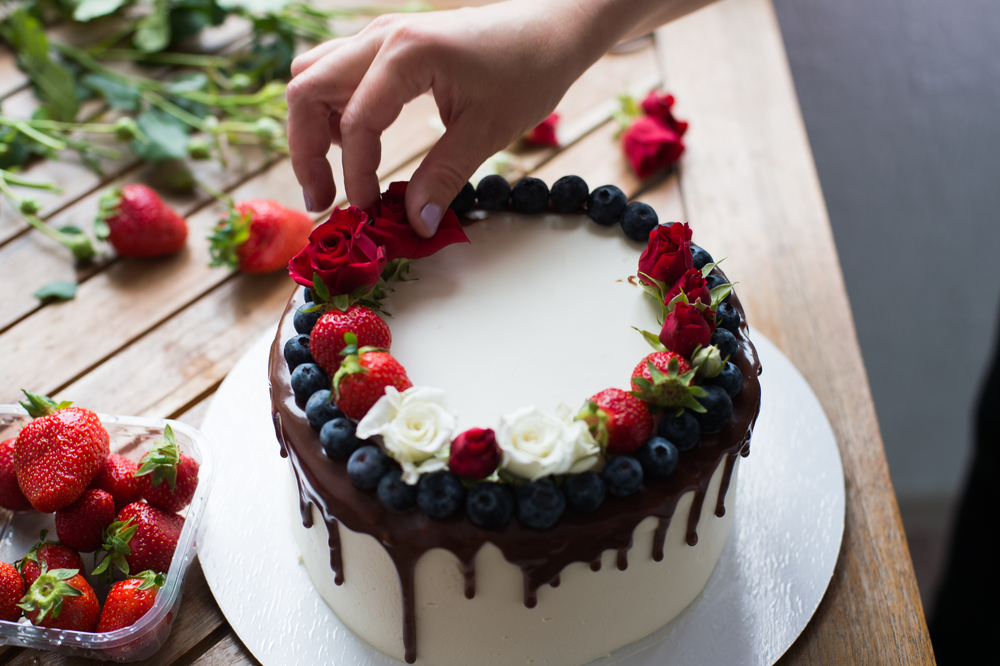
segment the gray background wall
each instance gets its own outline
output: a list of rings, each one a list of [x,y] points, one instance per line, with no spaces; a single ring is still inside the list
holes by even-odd
[[[971,445],[971,413],[990,354],[1000,308],[1000,3],[995,0],[775,0],[795,83],[826,200],[867,367],[894,484],[907,520],[907,507],[942,506],[959,491]]]

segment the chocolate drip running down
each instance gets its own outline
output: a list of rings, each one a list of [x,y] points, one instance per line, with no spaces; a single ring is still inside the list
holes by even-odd
[[[709,483],[719,464],[726,460],[715,515],[725,514],[724,500],[738,453],[746,456],[760,401],[759,362],[747,332],[743,310],[734,293],[731,301],[743,320],[738,334],[739,352],[733,361],[743,374],[743,388],[733,401],[734,413],[729,423],[720,432],[704,435],[697,447],[681,454],[679,466],[669,479],[644,483],[639,492],[627,498],[609,497],[596,512],[585,514],[568,509],[554,528],[542,531],[525,528],[515,518],[500,530],[484,530],[472,524],[463,513],[444,520],[435,520],[416,510],[399,514],[383,507],[374,491],[361,491],[350,482],[344,460],[330,460],[322,450],[317,432],[309,426],[302,406],[296,403],[290,384],[290,374],[282,353],[284,342],[296,334],[291,317],[303,301],[298,288],[285,310],[270,352],[269,376],[275,428],[283,456],[288,456],[296,479],[303,525],[312,526],[312,507],[316,507],[330,533],[331,568],[338,586],[345,581],[345,563],[341,560],[339,524],[355,532],[369,534],[383,545],[398,571],[403,605],[403,633],[406,662],[413,663],[416,658],[415,599],[413,583],[416,564],[422,555],[433,548],[443,548],[454,554],[464,567],[466,598],[473,598],[475,591],[474,557],[487,541],[499,548],[506,560],[521,569],[524,579],[524,604],[531,609],[537,604],[537,590],[543,585],[558,586],[560,572],[571,562],[589,563],[592,571],[600,571],[603,552],[617,550],[617,567],[625,570],[634,529],[647,517],[659,518],[653,541],[652,559],[662,561],[666,534],[680,497],[689,492],[696,493],[687,520],[686,539],[691,546],[697,544],[697,528]]]

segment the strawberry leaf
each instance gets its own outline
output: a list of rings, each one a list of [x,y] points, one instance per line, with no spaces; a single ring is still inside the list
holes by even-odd
[[[33,293],[34,297],[42,301],[48,300],[63,301],[72,300],[76,295],[78,283],[70,281],[56,281],[45,284]]]

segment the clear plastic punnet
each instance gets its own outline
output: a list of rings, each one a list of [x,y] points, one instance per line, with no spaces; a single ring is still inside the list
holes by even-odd
[[[180,608],[183,587],[189,567],[196,553],[196,536],[205,511],[207,497],[213,481],[213,462],[206,438],[200,431],[181,422],[170,420],[98,414],[109,434],[111,451],[138,462],[155,442],[162,440],[165,426],[171,425],[181,451],[199,463],[199,482],[191,504],[180,512],[185,521],[164,585],[160,590],[153,608],[135,624],[112,632],[94,633],[35,627],[25,617],[15,623],[0,620],[0,644],[48,650],[72,656],[126,662],[148,658],[158,651],[169,635]],[[48,530],[48,539],[56,540],[54,515],[34,511],[13,513],[0,507],[0,560],[11,563],[21,558],[38,541],[41,530]],[[31,418],[20,405],[0,405],[0,442],[14,437]],[[94,562],[92,554],[81,554],[88,571],[84,572],[102,604],[110,586],[101,583],[89,574]]]

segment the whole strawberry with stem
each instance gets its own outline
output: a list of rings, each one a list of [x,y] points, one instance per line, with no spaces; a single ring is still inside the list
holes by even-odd
[[[96,628],[97,633],[108,632],[133,625],[147,613],[153,606],[160,588],[166,583],[165,574],[147,570],[125,580],[114,584],[108,594]]]
[[[134,571],[150,570],[163,573],[168,571],[184,522],[181,516],[163,511],[145,503],[138,502],[127,505],[119,513],[116,521],[107,528],[103,548],[107,554],[93,572],[103,579],[110,579],[115,567],[127,576]]]
[[[93,632],[100,617],[100,605],[93,589],[77,569],[44,569],[27,591],[18,605],[31,622],[37,626],[87,632]]]
[[[103,532],[115,519],[115,506],[113,497],[107,492],[97,489],[87,489],[77,502],[56,511],[55,522],[57,535],[63,544],[80,552],[93,552],[99,549],[103,543]]]
[[[19,560],[14,563],[24,578],[26,587],[30,587],[41,573],[43,568],[54,569],[73,569],[84,570],[83,560],[78,552],[56,541],[46,540],[47,530],[42,530],[39,537],[39,541]]]
[[[613,453],[629,453],[641,447],[649,438],[653,425],[652,416],[645,402],[627,392],[616,388],[609,388],[590,397],[578,413],[577,418],[586,422],[595,440],[607,451]]]
[[[18,483],[14,463],[14,451],[15,437],[0,442],[0,506],[14,512],[32,510],[31,503],[23,493]]]
[[[48,513],[72,504],[81,496],[100,469],[109,452],[109,436],[95,413],[89,410],[72,406],[70,402],[57,403],[50,398],[23,391],[29,400],[20,402],[34,418],[19,432],[14,449],[14,466],[20,488],[36,510]]]
[[[12,565],[5,562],[0,562],[0,620],[15,622],[21,617],[22,611],[17,605],[23,596],[25,589],[24,580],[19,571]]]
[[[307,245],[312,228],[312,220],[304,213],[286,208],[274,201],[262,199],[249,199],[232,206],[209,237],[212,261],[210,265],[237,268],[244,273],[257,274],[268,273],[287,268],[289,261]]]
[[[184,247],[188,233],[186,220],[161,199],[157,193],[149,187],[138,183],[131,183],[108,191],[100,199],[98,216],[95,221],[94,230],[98,239],[108,241],[121,256],[140,258],[158,257],[178,252]]]
[[[692,385],[696,370],[691,368],[689,362],[681,355],[671,351],[656,351],[646,356],[633,371],[631,381],[632,395],[653,406],[661,408],[674,407],[685,407],[697,412],[702,412],[706,409],[695,398],[706,396],[703,388]]]
[[[333,376],[341,364],[346,343],[344,337],[348,333],[353,333],[357,339],[357,345],[388,350],[391,345],[391,333],[387,324],[372,309],[359,305],[351,305],[345,312],[335,308],[323,314],[314,326],[309,336],[309,348],[312,356],[328,375]]]
[[[180,451],[172,428],[168,423],[164,430],[164,440],[155,444],[153,448],[143,457],[139,467],[135,474],[139,482],[142,496],[151,505],[169,512],[177,512],[190,504],[198,484],[199,463]]]
[[[102,490],[110,494],[114,500],[116,511],[128,504],[137,501],[142,497],[140,483],[135,477],[138,467],[137,463],[119,454],[111,453],[107,458],[101,470],[93,480],[90,487]]]
[[[358,347],[358,339],[352,332],[345,334],[344,360],[332,380],[337,407],[349,418],[360,420],[385,392],[386,386],[392,386],[401,392],[413,386],[402,365],[385,350],[371,347]]]

